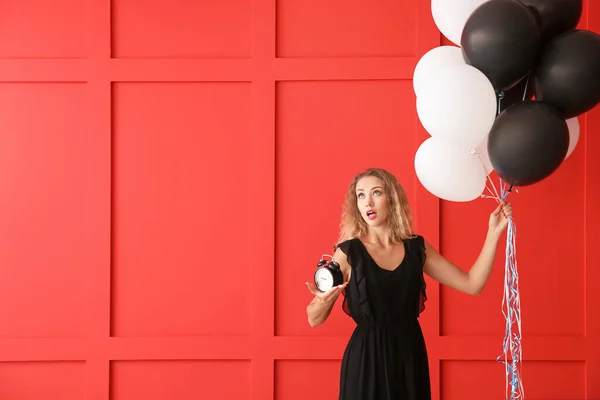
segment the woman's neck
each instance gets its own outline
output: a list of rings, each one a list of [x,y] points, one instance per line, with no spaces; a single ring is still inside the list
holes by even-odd
[[[367,234],[365,236],[365,240],[371,244],[375,245],[379,247],[386,248],[393,245],[389,231],[389,227],[385,226],[379,227],[369,227]]]

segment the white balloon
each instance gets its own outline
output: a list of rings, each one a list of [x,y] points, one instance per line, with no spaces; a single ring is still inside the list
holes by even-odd
[[[439,30],[445,37],[456,45],[460,46],[462,32],[467,21],[473,11],[482,4],[490,0],[431,0],[431,10],[434,22]]]
[[[570,138],[568,150],[565,159],[569,157],[572,153],[576,147],[580,134],[580,126],[579,122],[578,117],[574,117],[566,120],[566,122],[568,127]]]
[[[482,164],[485,170],[486,176],[490,174],[494,169],[491,162],[488,151],[488,141],[489,135],[484,140],[476,149],[479,154],[477,156]]]
[[[414,161],[416,174],[422,185],[432,194],[442,199],[457,202],[464,202],[471,201],[481,196],[485,188],[487,176],[483,167],[478,157],[467,150],[449,144],[435,137],[430,137],[421,144],[416,153]]]
[[[429,74],[437,68],[448,65],[457,64],[465,64],[462,54],[461,48],[453,46],[439,46],[430,50],[420,58],[415,68],[413,75],[413,86],[415,94],[418,96],[419,89],[426,80]]]
[[[420,89],[416,104],[417,112],[420,121],[427,132],[448,142],[471,149],[476,148],[488,134],[494,122],[496,115],[497,100],[495,91],[490,81],[481,71],[467,64],[461,65],[449,65],[441,67],[430,73]]]

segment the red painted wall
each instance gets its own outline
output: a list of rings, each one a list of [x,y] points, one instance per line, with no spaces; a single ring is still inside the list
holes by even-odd
[[[0,31],[0,189],[0,399],[5,400],[99,400],[216,399],[293,400],[313,396],[336,399],[340,358],[353,325],[337,306],[327,324],[311,330],[304,309],[311,296],[304,286],[322,253],[329,252],[336,238],[343,194],[353,174],[368,166],[381,166],[394,172],[404,184],[414,208],[419,231],[451,259],[466,269],[477,255],[492,204],[483,200],[467,204],[440,202],[419,186],[413,167],[414,152],[427,135],[418,123],[411,80],[413,68],[422,54],[442,43],[431,17],[429,1],[228,0],[197,2],[58,0],[2,3]],[[511,195],[518,228],[518,251],[522,302],[525,394],[530,399],[600,399],[600,325],[599,212],[595,206],[600,200],[600,108],[582,118],[582,137],[577,149],[557,173],[544,182]],[[500,353],[504,326],[501,311],[503,264],[501,255],[488,287],[480,297],[469,297],[440,288],[429,280],[429,299],[422,323],[428,341],[435,399],[502,399],[505,373],[495,359]],[[600,4],[588,0],[582,26],[600,32]]]

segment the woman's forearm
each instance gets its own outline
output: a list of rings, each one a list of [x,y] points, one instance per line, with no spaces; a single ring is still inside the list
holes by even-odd
[[[307,307],[307,311],[308,321],[311,327],[315,327],[323,323],[327,319],[331,312],[334,304],[337,297],[330,300],[326,301],[315,296],[315,298],[309,303]]]
[[[480,294],[487,282],[491,274],[496,257],[497,248],[500,236],[495,232],[490,230],[487,235],[484,244],[476,261],[468,272],[471,289],[474,294]]]

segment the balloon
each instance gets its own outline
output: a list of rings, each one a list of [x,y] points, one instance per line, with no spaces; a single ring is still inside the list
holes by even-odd
[[[514,104],[523,102],[525,100],[530,100],[533,98],[535,91],[535,86],[533,77],[527,76],[521,80],[518,84],[508,90],[503,92],[503,98],[498,100],[500,107],[500,113],[509,107]]]
[[[416,153],[414,161],[416,174],[420,182],[428,191],[441,199],[458,202],[465,202],[473,200],[481,196],[486,184],[486,173],[477,156],[462,148],[451,145],[436,137],[429,137],[421,144]]]
[[[576,117],[566,120],[567,126],[568,127],[570,140],[569,141],[569,146],[565,158],[568,158],[573,152],[577,145],[580,134],[580,126],[578,118]]]
[[[538,23],[541,27],[542,41],[546,42],[559,34],[576,28],[580,20],[583,7],[583,0],[519,0],[524,4],[530,8],[530,9],[538,19]]]
[[[479,158],[484,168],[487,177],[487,175],[488,175],[494,170],[489,157],[488,148],[487,150],[488,142],[488,136],[486,136],[486,138],[476,149]]]
[[[420,88],[431,72],[437,68],[447,65],[454,64],[464,64],[461,49],[454,46],[440,46],[430,50],[421,57],[416,66],[413,75],[413,86],[415,93],[417,96]]]
[[[539,48],[541,34],[535,18],[528,8],[517,0],[491,0],[478,7],[471,15],[465,25],[461,39],[461,44],[465,61],[483,72],[489,79],[497,91],[506,90],[514,86],[530,71],[534,64],[535,57]]]
[[[460,45],[461,32],[470,14],[479,6],[489,0],[431,0],[431,10],[434,22],[441,33],[449,40],[456,45]]]
[[[586,30],[574,30],[559,35],[549,42],[541,55],[535,74],[535,87],[536,99],[549,104],[563,112],[566,119],[572,118],[590,110],[600,102],[600,35]]]
[[[460,65],[448,65],[437,69],[430,74],[420,89],[416,104],[417,114],[424,128],[429,134],[471,150],[481,143],[490,130],[496,115],[496,95],[490,82],[480,71],[466,64]]]
[[[498,175],[508,183],[515,186],[527,186],[538,182],[546,178],[556,170],[565,158],[569,144],[569,133],[567,125],[561,113],[545,103],[534,101],[527,101],[520,104],[515,104],[498,116],[490,132],[488,142],[488,151],[491,162]]]

